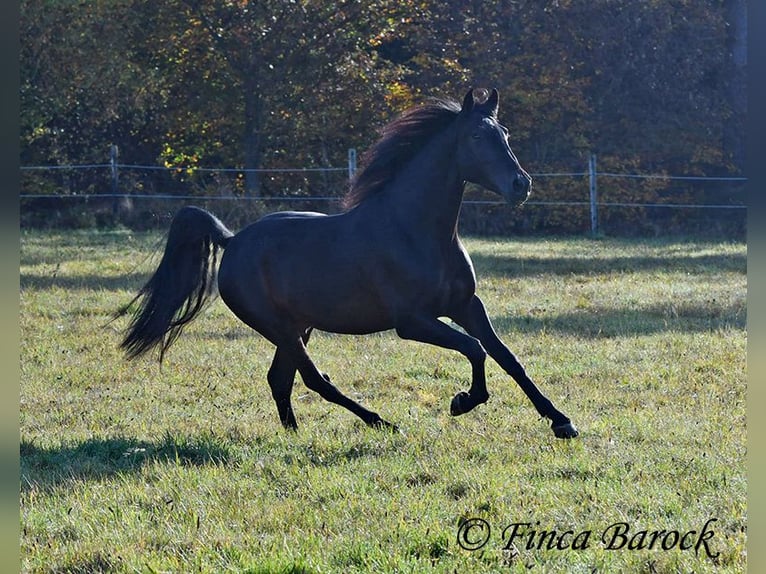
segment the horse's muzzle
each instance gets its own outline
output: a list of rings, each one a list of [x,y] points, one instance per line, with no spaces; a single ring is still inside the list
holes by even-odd
[[[515,206],[519,206],[526,202],[529,196],[531,188],[531,178],[524,173],[517,173],[512,182],[510,189],[504,194],[503,194],[507,202]]]

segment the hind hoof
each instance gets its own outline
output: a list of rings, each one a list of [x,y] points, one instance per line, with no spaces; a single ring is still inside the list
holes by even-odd
[[[569,422],[562,424],[558,425],[552,424],[551,427],[553,431],[556,438],[565,439],[575,438],[579,435],[579,431],[576,428],[571,422]]]
[[[398,426],[385,420],[381,418],[376,419],[367,425],[371,427],[378,430],[382,430],[394,433],[402,434]]]

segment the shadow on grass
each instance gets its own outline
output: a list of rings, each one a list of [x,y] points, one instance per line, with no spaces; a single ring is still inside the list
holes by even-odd
[[[207,434],[196,437],[182,437],[166,434],[162,440],[151,442],[122,437],[88,439],[80,442],[71,442],[51,447],[37,446],[34,441],[22,440],[20,444],[21,491],[35,489],[49,490],[74,482],[107,480],[116,476],[137,472],[146,465],[156,462],[187,467],[201,467],[211,465],[234,465],[236,458],[225,438]],[[301,447],[299,443],[285,451],[266,446],[264,437],[255,437],[253,443],[262,454],[270,451],[269,456],[282,460],[286,464],[297,464],[318,467],[333,467],[369,457],[377,458],[398,452],[402,445],[400,436],[396,435],[396,440],[324,445],[312,443]],[[365,426],[362,432],[386,432],[382,431],[370,431]]]
[[[317,449],[313,445],[309,445],[302,449],[302,454],[305,458],[305,462],[315,467],[333,467],[366,458],[377,458],[394,454],[398,452],[402,446],[400,436],[394,433],[395,439],[391,441],[385,440],[378,442],[342,445],[337,448]],[[371,432],[386,433],[391,431],[378,429]]]
[[[681,272],[694,275],[727,272],[747,274],[747,258],[745,254],[720,255],[636,256],[579,258],[575,257],[541,258],[517,257],[476,253],[471,255],[478,276],[486,275],[513,278],[548,275],[564,276],[649,271]],[[54,270],[47,274],[20,273],[20,285],[21,289],[42,290],[54,288],[68,289],[113,290],[126,289],[133,292],[146,282],[154,268],[153,264],[143,271],[114,276],[105,276],[90,274],[71,276],[61,276]]]
[[[32,441],[21,440],[20,450],[21,488],[52,488],[68,482],[83,480],[100,480],[124,473],[135,472],[148,463],[155,461],[166,462],[183,466],[198,466],[228,464],[231,460],[230,449],[214,436],[204,436],[197,438],[175,437],[168,434],[161,441],[149,442],[126,438],[97,438],[75,443],[52,447],[39,447]]]
[[[602,338],[649,335],[664,332],[708,332],[720,329],[731,329],[744,330],[746,326],[747,310],[743,301],[741,304],[719,305],[700,303],[665,304],[629,309],[592,307],[554,315],[516,315],[496,316],[491,319],[497,330],[512,337],[514,333],[537,333],[545,331],[590,338]]]
[[[49,289],[58,288],[68,290],[78,290],[82,289],[95,291],[102,290],[112,291],[125,289],[131,291],[136,290],[147,281],[152,273],[135,273],[113,276],[105,276],[88,274],[73,276],[59,276],[52,273],[47,275],[30,273],[20,273],[20,287],[24,290],[44,291]]]
[[[687,273],[693,275],[705,275],[726,272],[747,274],[747,254],[696,255],[688,254],[654,256],[650,254],[643,256],[587,257],[565,257],[543,258],[517,257],[476,253],[470,255],[478,275],[502,276],[507,278],[549,275],[565,276],[570,275],[587,275],[614,273],[633,273],[645,271],[658,271]]]

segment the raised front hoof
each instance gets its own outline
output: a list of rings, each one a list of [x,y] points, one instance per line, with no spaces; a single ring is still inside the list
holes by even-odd
[[[458,416],[466,413],[472,410],[482,401],[476,401],[468,392],[462,391],[453,397],[450,406],[450,414],[453,416]]]
[[[450,414],[453,416],[458,416],[466,413],[472,410],[480,404],[484,403],[488,400],[489,396],[488,394],[482,394],[479,398],[465,391],[461,391],[453,397],[450,406]]]
[[[551,425],[553,431],[556,438],[565,439],[569,439],[577,437],[579,435],[579,431],[576,428],[571,422],[561,424],[557,425],[555,423]]]

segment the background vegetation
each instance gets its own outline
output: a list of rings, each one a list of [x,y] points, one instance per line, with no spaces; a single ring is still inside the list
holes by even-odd
[[[316,333],[309,347],[316,362],[346,391],[404,429],[404,436],[371,431],[348,412],[324,401],[298,382],[295,391],[299,433],[287,433],[280,427],[265,378],[273,348],[234,317],[219,300],[206,310],[170,351],[161,370],[151,359],[128,363],[117,352],[120,322],[106,325],[113,311],[128,300],[157,262],[160,236],[152,232],[24,232],[21,236],[20,302],[21,570],[25,572],[247,572],[254,574],[341,572],[532,572],[741,573],[746,566],[746,248],[743,243],[608,239],[473,239],[467,242],[479,275],[479,290],[500,333],[548,395],[573,418],[583,434],[573,441],[557,441],[515,384],[493,362],[487,362],[491,401],[464,417],[449,417],[448,402],[470,379],[470,366],[458,354],[398,339],[389,332],[360,338]],[[597,539],[607,525],[623,520],[638,530],[700,530],[710,518],[715,535],[708,543],[715,558],[688,549],[606,551]],[[540,522],[540,529],[593,530],[592,546],[585,551],[530,550],[517,542],[518,554],[504,551],[503,527],[517,521]],[[484,517],[493,527],[491,541],[481,551],[467,552],[457,545],[458,524],[468,517]]]
[[[21,4],[21,165],[105,164],[112,144],[118,145],[120,163],[175,169],[120,171],[120,192],[196,196],[338,196],[345,191],[344,173],[200,172],[195,167],[260,169],[345,167],[349,147],[364,151],[376,137],[376,130],[395,114],[429,96],[460,98],[469,86],[496,87],[501,91],[502,119],[511,129],[513,146],[526,169],[533,173],[585,172],[589,154],[596,152],[601,172],[715,176],[742,175],[746,63],[746,9],[744,0],[607,0],[506,1],[498,2],[369,0],[311,1],[243,0],[96,0],[76,3],[65,0],[24,0]],[[743,190],[728,184],[612,179],[600,189],[604,202],[743,204]],[[638,233],[709,228],[711,221],[724,219],[719,212],[699,223],[687,210],[613,209],[602,212],[605,230]],[[81,194],[111,192],[108,170],[24,172],[22,193]],[[513,225],[494,223],[493,230],[581,232],[588,224],[579,206],[528,210]],[[588,196],[583,179],[538,179],[536,200],[581,201]],[[28,200],[23,203],[22,223],[38,225],[54,223],[62,203]],[[141,202],[133,212],[115,210],[131,226],[147,225],[159,207]],[[744,214],[740,212],[726,232],[744,233]],[[102,209],[101,223],[113,222],[116,213]],[[87,225],[75,217],[59,222]]]

